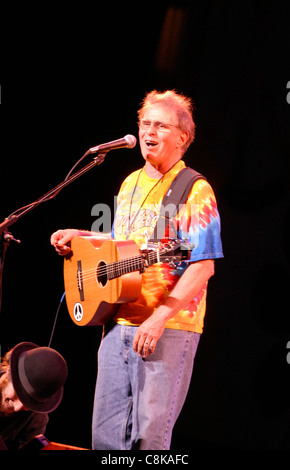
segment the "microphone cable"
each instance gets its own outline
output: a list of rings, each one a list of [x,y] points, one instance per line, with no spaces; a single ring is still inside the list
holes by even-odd
[[[51,345],[51,344],[55,330],[56,324],[58,317],[60,309],[61,306],[65,296],[65,292],[64,291],[61,298],[56,312],[54,321],[51,333],[50,339],[48,345],[49,348]]]

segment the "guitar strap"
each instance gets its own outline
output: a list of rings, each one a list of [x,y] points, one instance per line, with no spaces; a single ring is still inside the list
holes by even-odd
[[[168,225],[173,217],[177,215],[181,207],[186,201],[190,191],[195,181],[199,179],[206,179],[203,175],[188,167],[184,167],[177,175],[171,184],[166,194],[163,199],[161,207],[160,214],[149,242],[158,243],[162,238]]]

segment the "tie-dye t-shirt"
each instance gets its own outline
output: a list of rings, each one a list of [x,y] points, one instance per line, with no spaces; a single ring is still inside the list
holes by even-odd
[[[112,235],[117,240],[134,240],[140,248],[144,246],[150,238],[157,221],[163,199],[176,175],[185,167],[185,163],[181,160],[159,180],[150,178],[143,169],[134,172],[126,178],[121,187],[117,201],[117,207]],[[168,236],[189,242],[192,248],[190,262],[223,257],[220,233],[220,218],[214,193],[208,182],[204,179],[199,179],[194,184],[190,192],[186,203],[181,207],[177,216],[173,218],[164,235],[164,240]],[[180,265],[173,267],[166,263],[156,263],[147,268],[142,275],[142,284],[141,295],[136,302],[121,304],[114,321],[120,324],[131,325],[139,325],[153,313],[154,309],[164,302],[189,264],[189,261],[182,261]],[[166,323],[166,327],[202,333],[206,306],[207,282],[193,300]]]

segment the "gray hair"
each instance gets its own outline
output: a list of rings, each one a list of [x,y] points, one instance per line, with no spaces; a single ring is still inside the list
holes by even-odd
[[[164,92],[157,92],[155,89],[146,95],[141,104],[141,107],[138,112],[138,118],[140,122],[146,110],[151,106],[155,104],[161,104],[175,109],[177,114],[179,128],[184,132],[187,132],[189,136],[187,141],[183,147],[184,153],[190,145],[194,140],[195,136],[195,124],[193,120],[192,114],[193,110],[193,106],[191,98],[187,97],[182,94],[178,94],[175,90],[168,90]]]

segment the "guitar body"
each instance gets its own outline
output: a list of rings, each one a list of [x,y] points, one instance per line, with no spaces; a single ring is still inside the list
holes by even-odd
[[[137,300],[140,295],[142,276],[140,271],[129,272],[119,277],[111,279],[107,276],[107,270],[110,264],[133,257],[140,257],[140,252],[137,244],[133,241],[120,241],[100,239],[93,237],[77,237],[71,241],[71,246],[72,252],[64,259],[64,281],[65,287],[67,308],[71,318],[78,326],[91,325],[98,325],[105,324],[114,314],[118,308],[118,304]]]

